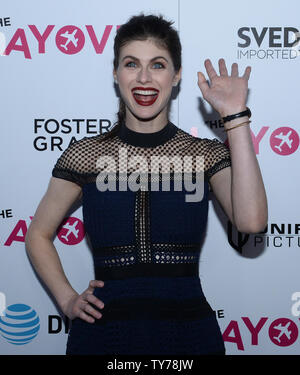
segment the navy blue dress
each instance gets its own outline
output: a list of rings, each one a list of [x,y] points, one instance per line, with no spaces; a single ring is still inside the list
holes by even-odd
[[[105,281],[104,288],[95,288],[94,295],[104,302],[105,306],[101,311],[103,317],[90,324],[77,317],[72,322],[67,344],[67,354],[96,354],[100,355],[135,354],[191,354],[225,354],[224,342],[214,313],[203,293],[199,276],[199,256],[207,222],[208,208],[209,180],[214,173],[231,165],[230,153],[227,147],[217,139],[196,138],[169,122],[161,131],[146,134],[132,131],[123,124],[117,134],[108,139],[105,134],[84,138],[71,144],[63,153],[53,168],[52,175],[75,183],[82,187],[83,193],[82,204],[84,225],[92,250],[95,274],[95,279]],[[153,162],[161,157],[161,164]]]

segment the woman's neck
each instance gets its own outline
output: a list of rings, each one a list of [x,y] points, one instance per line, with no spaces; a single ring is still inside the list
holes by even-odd
[[[126,113],[125,121],[126,125],[126,127],[133,131],[143,133],[152,133],[157,132],[161,130],[165,127],[168,122],[168,118],[166,114],[162,113],[152,119],[144,121],[137,118],[130,113]]]
[[[168,121],[161,130],[147,133],[145,132],[138,132],[128,128],[125,123],[121,123],[117,136],[124,142],[133,146],[142,147],[156,147],[162,145],[167,142],[174,137],[178,129],[175,125]]]

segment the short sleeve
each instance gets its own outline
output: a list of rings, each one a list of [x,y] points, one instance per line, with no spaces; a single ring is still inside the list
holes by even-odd
[[[216,173],[222,169],[231,166],[231,160],[230,151],[228,147],[222,142],[216,138],[208,140],[207,150],[205,156],[205,163],[206,165],[205,170],[206,176],[208,180]]]
[[[72,182],[82,187],[84,183],[82,167],[84,163],[84,155],[82,151],[83,149],[83,140],[87,138],[85,136],[83,139],[74,142],[67,147],[63,152],[56,162],[52,170],[52,176],[58,178],[64,179]]]

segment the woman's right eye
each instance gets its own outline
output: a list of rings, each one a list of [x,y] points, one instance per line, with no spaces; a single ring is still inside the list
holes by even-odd
[[[127,67],[135,67],[136,64],[132,61],[129,62],[124,65]]]

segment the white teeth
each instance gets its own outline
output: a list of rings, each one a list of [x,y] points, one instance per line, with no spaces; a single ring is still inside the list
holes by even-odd
[[[134,90],[133,92],[134,94],[143,95],[153,95],[157,94],[157,92],[153,90]]]

